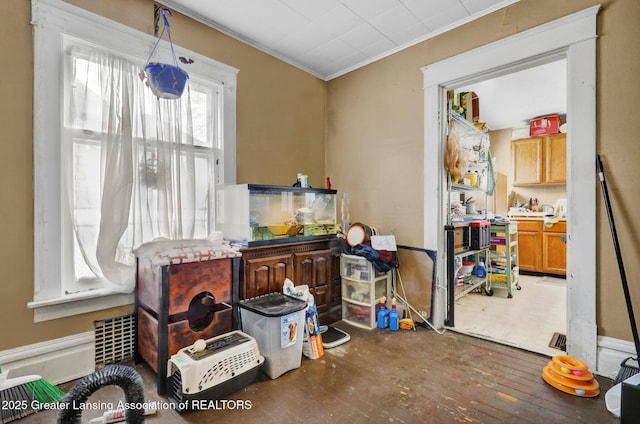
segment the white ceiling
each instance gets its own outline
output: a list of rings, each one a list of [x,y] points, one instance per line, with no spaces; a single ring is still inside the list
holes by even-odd
[[[457,92],[472,91],[478,95],[480,107],[480,121],[486,122],[488,127],[493,130],[527,126],[530,119],[544,115],[557,114],[561,115],[566,114],[567,106],[567,79],[566,60],[553,62],[477,83],[456,90]]]
[[[324,80],[330,80],[389,55],[512,4],[520,0],[205,0],[157,0],[158,3],[192,18],[314,75]],[[525,125],[532,117],[566,110],[566,65],[562,62],[544,66],[465,87],[464,91],[475,91],[480,97],[480,117],[492,130]]]
[[[158,3],[191,17],[325,80],[331,79],[502,8],[520,0],[206,0],[159,0]]]

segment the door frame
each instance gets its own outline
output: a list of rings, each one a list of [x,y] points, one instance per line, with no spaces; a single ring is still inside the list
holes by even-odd
[[[596,136],[596,17],[601,5],[597,5],[506,38],[427,66],[423,68],[424,88],[424,247],[437,251],[436,270],[433,298],[432,324],[437,328],[443,328],[447,309],[446,254],[444,232],[446,212],[446,175],[443,162],[447,129],[447,110],[446,91],[455,88],[562,59],[567,62],[567,256],[567,354],[578,357],[590,367],[596,369],[597,330],[596,321],[596,174],[595,170]]]

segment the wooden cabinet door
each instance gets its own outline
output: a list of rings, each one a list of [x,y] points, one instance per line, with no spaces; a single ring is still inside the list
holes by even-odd
[[[320,321],[329,312],[331,301],[331,264],[332,254],[330,250],[321,250],[311,252],[295,253],[295,258],[294,267],[295,273],[293,281],[295,285],[308,285],[316,304]]]
[[[564,233],[550,232],[543,232],[542,242],[543,244],[543,254],[542,271],[548,273],[566,275],[566,236]]]
[[[566,184],[566,134],[557,134],[545,138],[545,170],[544,181],[549,184]]]
[[[543,156],[543,137],[513,140],[511,146],[513,185],[516,186],[520,185],[541,184],[543,181],[542,164]]]
[[[543,272],[553,274],[566,275],[566,222],[562,221],[543,228],[542,239],[542,268]]]
[[[519,265],[520,270],[525,271],[538,272],[539,268],[540,236],[537,231],[531,231],[519,230],[518,235],[518,243]]]
[[[541,235],[542,231],[542,223],[539,221],[517,221],[518,233],[518,251],[519,269],[522,271],[539,272],[540,270],[542,243],[542,239]]]
[[[289,254],[273,256],[264,258],[246,259],[244,263],[245,272],[244,285],[241,295],[241,299],[251,298],[260,295],[276,292],[282,292],[283,285],[286,278],[293,279],[293,255]]]

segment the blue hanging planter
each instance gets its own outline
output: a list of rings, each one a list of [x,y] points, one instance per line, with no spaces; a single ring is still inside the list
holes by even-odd
[[[167,12],[171,16],[171,11],[163,7],[162,15],[164,22],[164,27],[149,56],[144,71],[147,80],[147,84],[157,98],[174,99],[180,98],[184,90],[186,82],[188,78],[188,74],[178,66],[171,38],[169,21],[166,16]],[[166,28],[174,61],[174,65],[155,62],[148,62],[155,51]]]
[[[188,77],[187,73],[177,66],[162,63],[150,62],[145,66],[145,72],[148,80],[148,84],[153,93],[159,98],[174,99],[181,97]]]

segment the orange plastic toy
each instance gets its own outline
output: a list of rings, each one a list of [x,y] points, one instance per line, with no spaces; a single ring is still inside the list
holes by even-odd
[[[577,359],[562,355],[557,355],[544,367],[542,376],[545,381],[553,387],[566,393],[583,397],[596,397],[599,393],[599,383],[593,378],[593,374],[589,371],[587,365]]]

